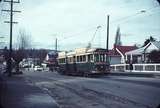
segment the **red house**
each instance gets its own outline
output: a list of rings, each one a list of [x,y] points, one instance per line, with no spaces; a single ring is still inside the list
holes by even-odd
[[[114,48],[111,50],[109,50],[109,56],[110,64],[117,64],[126,63],[125,54],[126,52],[131,51],[137,49],[137,47],[135,46],[126,46],[118,45],[114,45]]]

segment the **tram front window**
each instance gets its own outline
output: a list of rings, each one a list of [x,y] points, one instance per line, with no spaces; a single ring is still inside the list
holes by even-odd
[[[100,56],[100,62],[105,62],[105,55],[103,54],[98,55]]]
[[[95,62],[105,62],[105,55],[103,54],[95,54],[94,58],[95,56]]]

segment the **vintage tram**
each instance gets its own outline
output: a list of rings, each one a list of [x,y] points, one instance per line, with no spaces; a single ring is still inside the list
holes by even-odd
[[[57,57],[59,67],[58,72],[63,74],[72,75],[80,75],[87,76],[95,74],[103,74],[108,73],[110,72],[110,68],[107,58],[107,53],[106,49],[96,48],[79,48],[75,50],[70,52],[59,52],[58,55],[58,59]]]

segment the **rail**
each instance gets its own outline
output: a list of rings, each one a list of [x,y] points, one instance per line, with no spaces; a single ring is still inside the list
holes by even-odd
[[[158,64],[133,64],[133,70],[130,70],[129,64],[121,64],[111,65],[111,70],[114,71],[129,72],[154,72],[158,73],[156,72],[160,73],[160,63]]]

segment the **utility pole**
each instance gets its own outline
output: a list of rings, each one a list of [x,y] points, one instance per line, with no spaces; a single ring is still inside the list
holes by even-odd
[[[109,14],[107,17],[107,34],[106,47],[108,53],[109,50]]]
[[[107,58],[106,56],[106,61],[109,65],[109,53],[108,55],[109,51],[109,15],[107,15],[107,35],[106,44],[107,56],[106,54]]]
[[[7,65],[8,71],[8,75],[11,76],[12,76],[12,58],[11,60],[12,56],[12,36],[13,32],[12,34],[13,28],[13,24],[15,23],[16,24],[19,22],[13,22],[13,12],[21,12],[19,11],[14,11],[13,8],[13,4],[16,3],[20,3],[20,1],[19,0],[17,1],[9,0],[11,1],[7,0],[4,0],[4,2],[6,2],[10,3],[10,10],[3,10],[1,11],[10,12],[10,21],[3,21],[6,23],[10,23],[10,34],[9,47],[9,56]]]

